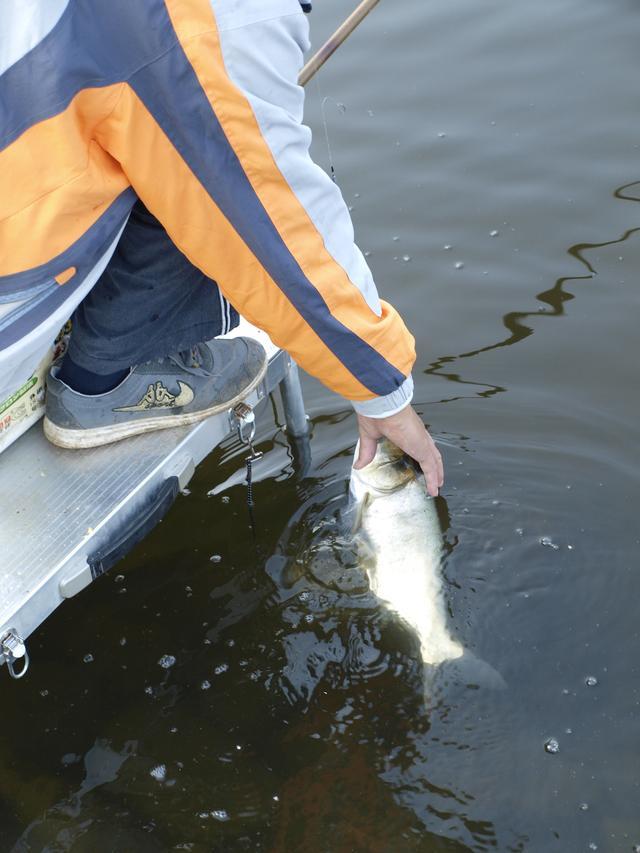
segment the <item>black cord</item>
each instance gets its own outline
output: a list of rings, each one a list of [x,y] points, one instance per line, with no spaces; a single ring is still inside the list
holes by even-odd
[[[246,461],[247,465],[247,475],[246,479],[247,485],[247,504],[250,509],[252,509],[254,505],[253,491],[252,476],[252,461],[253,461],[251,457],[247,457]]]

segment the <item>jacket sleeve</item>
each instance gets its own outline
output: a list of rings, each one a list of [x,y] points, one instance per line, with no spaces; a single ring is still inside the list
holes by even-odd
[[[307,22],[297,0],[246,0],[241,4],[218,0],[164,0],[176,38],[173,48],[138,70],[125,83],[117,106],[100,128],[100,142],[120,162],[136,192],[164,226],[175,243],[193,263],[218,282],[223,293],[248,320],[263,329],[306,370],[349,400],[364,414],[382,416],[401,409],[411,400],[414,341],[397,312],[378,296],[369,268],[354,241],[352,221],[338,188],[309,157],[310,131],[302,122],[304,94],[296,81],[308,43]]]

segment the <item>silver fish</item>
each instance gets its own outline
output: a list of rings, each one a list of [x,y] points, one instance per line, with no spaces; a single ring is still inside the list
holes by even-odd
[[[454,667],[464,680],[496,687],[505,685],[502,677],[487,664],[474,657],[452,636],[448,627],[441,568],[442,554],[442,535],[434,500],[428,495],[423,476],[396,446],[385,440],[379,443],[375,458],[365,468],[351,471],[350,490],[356,517],[354,528],[356,535],[370,553],[365,561],[372,591],[405,621],[416,633],[419,640],[423,663],[431,669],[449,661],[454,662]]]

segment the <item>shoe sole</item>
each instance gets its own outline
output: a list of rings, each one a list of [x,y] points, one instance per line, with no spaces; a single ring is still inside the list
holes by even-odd
[[[84,429],[69,429],[58,426],[44,416],[44,433],[47,439],[56,446],[66,449],[86,449],[113,443],[129,437],[154,431],[193,424],[219,413],[228,410],[246,398],[260,383],[265,377],[268,367],[268,359],[265,353],[265,360],[258,375],[235,397],[204,410],[177,415],[170,415],[108,426]]]

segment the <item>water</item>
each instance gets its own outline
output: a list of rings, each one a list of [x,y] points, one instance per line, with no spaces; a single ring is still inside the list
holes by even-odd
[[[1,850],[30,851],[381,851],[631,851],[640,845],[639,535],[635,515],[638,497],[638,348],[640,189],[640,8],[630,0],[543,0],[382,3],[310,87],[308,118],[316,130],[315,157],[329,168],[321,114],[323,100],[335,170],[381,290],[407,317],[417,338],[416,403],[445,454],[447,481],[439,506],[446,540],[445,575],[453,634],[506,678],[506,692],[446,689],[424,708],[415,638],[372,599],[353,555],[335,541],[355,434],[349,408],[311,379],[304,386],[313,425],[313,465],[304,478],[296,474],[271,411],[260,420],[259,446],[267,455],[256,469],[257,550],[249,533],[242,485],[217,498],[206,493],[241,467],[240,448],[230,441],[204,463],[165,521],[119,568],[60,609],[31,639],[32,671],[23,683],[4,682],[0,822]],[[344,3],[324,0],[312,15],[317,44],[344,15]]]

